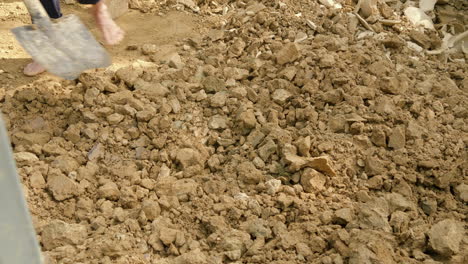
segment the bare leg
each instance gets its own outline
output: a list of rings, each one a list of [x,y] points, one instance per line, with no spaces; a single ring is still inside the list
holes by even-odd
[[[93,6],[92,12],[95,19],[96,23],[102,34],[104,39],[105,43],[109,45],[114,45],[119,43],[123,39],[125,34],[123,30],[113,21],[104,0],[102,0]]]
[[[92,13],[95,19],[96,23],[102,34],[106,44],[110,45],[114,45],[119,43],[123,38],[125,34],[123,30],[114,22],[105,4],[104,0],[102,0],[95,4],[92,9]],[[28,76],[33,76],[37,75],[46,71],[46,69],[38,63],[33,61],[24,68],[23,73]]]

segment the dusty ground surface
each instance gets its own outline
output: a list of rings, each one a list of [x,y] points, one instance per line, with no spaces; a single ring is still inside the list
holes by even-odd
[[[13,39],[8,29],[30,22],[21,1],[7,0],[0,3],[0,107],[6,119],[21,177],[42,247],[49,263],[158,263],[194,264],[215,263],[325,263],[468,263],[468,239],[466,234],[468,207],[468,81],[466,57],[462,52],[429,55],[424,51],[440,49],[444,29],[456,34],[467,30],[467,1],[441,1],[432,13],[435,30],[418,31],[404,17],[403,8],[411,4],[398,1],[379,2],[378,9],[362,24],[352,12],[357,3],[341,0],[342,9],[327,7],[314,0],[286,1],[199,1],[192,5],[190,1],[131,1],[133,10],[116,21],[128,32],[125,42],[109,49],[115,59],[112,68],[86,72],[76,81],[64,81],[47,74],[32,78],[23,77],[20,70],[29,59]],[[76,13],[88,20],[86,6],[64,6],[65,13]],[[94,24],[86,22],[96,34]]]

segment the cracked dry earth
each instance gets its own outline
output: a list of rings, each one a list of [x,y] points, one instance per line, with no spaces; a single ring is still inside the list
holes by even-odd
[[[0,4],[2,39],[0,43],[0,104],[11,138],[19,171],[41,246],[48,263],[188,264],[255,263],[321,263],[326,264],[357,263],[468,263],[467,213],[468,191],[468,81],[466,57],[463,53],[428,55],[424,51],[439,49],[443,36],[437,23],[445,23],[459,33],[467,29],[467,1],[439,1],[433,12],[436,30],[420,31],[405,20],[402,9],[410,2],[378,1],[377,15],[386,19],[367,18],[366,26],[352,13],[357,1],[340,1],[342,8],[328,7],[316,0],[220,1],[130,1],[131,10],[116,21],[127,31],[127,39],[120,46],[109,48],[115,63],[110,68],[85,72],[75,81],[64,81],[47,74],[32,78],[23,77],[20,70],[28,58],[8,32],[9,28],[30,22],[20,1],[7,0]],[[83,5],[65,5],[65,11],[89,18]],[[441,19],[444,14],[452,14],[454,19]]]

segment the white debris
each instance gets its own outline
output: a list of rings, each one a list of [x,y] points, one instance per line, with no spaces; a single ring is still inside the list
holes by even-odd
[[[375,35],[375,33],[371,31],[362,31],[364,32],[360,32],[357,36],[356,39],[359,40],[360,40],[371,37]]]
[[[433,10],[435,5],[438,0],[420,0],[419,5],[419,9],[420,9],[424,12],[432,11]]]
[[[317,27],[315,23],[310,20],[306,19],[306,24],[313,30],[317,30]]]
[[[319,0],[322,4],[328,7],[332,7],[336,9],[341,9],[342,7],[342,5],[338,3],[337,3],[333,0]]]
[[[407,41],[407,44],[408,48],[409,48],[417,52],[422,52],[424,49],[420,46],[413,42],[409,41]]]
[[[434,31],[434,26],[432,21],[431,18],[420,9],[415,7],[409,7],[404,10],[404,12],[405,16],[409,19],[412,24],[416,26],[422,26],[427,29],[433,29]]]
[[[468,30],[464,32],[454,36],[453,35],[449,33],[445,33],[445,35],[442,41],[442,43],[441,47],[437,50],[427,51],[427,53],[432,55],[439,54],[446,52],[450,53],[462,51],[466,54],[468,54]]]

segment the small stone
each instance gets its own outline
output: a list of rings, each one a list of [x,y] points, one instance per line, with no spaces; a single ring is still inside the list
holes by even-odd
[[[80,245],[84,242],[87,237],[87,231],[86,226],[78,224],[69,224],[59,220],[54,220],[48,224],[44,227],[41,233],[41,241],[43,246],[45,250],[49,251],[62,246],[69,245]]]
[[[276,194],[279,190],[281,186],[281,182],[280,180],[272,179],[266,182],[265,183],[266,190],[268,194],[272,195]]]
[[[17,163],[23,163],[30,164],[36,161],[39,161],[39,159],[35,154],[28,152],[19,152],[14,154],[14,158]]]
[[[326,225],[330,224],[332,222],[333,216],[333,212],[329,210],[326,210],[328,211],[324,211],[320,216],[320,219],[323,224]]]
[[[383,176],[381,175],[377,175],[371,178],[367,181],[367,187],[369,187],[369,189],[379,190],[382,189],[384,182]]]
[[[297,254],[304,256],[302,257],[307,257],[313,254],[310,248],[306,243],[300,242],[295,245]]]
[[[334,66],[336,62],[334,56],[331,54],[325,54],[320,58],[319,65],[322,68],[328,68]]]
[[[77,170],[79,166],[78,162],[73,158],[66,155],[62,155],[55,158],[55,160],[51,163],[51,167],[60,169],[62,172],[68,175],[70,173]]]
[[[170,228],[162,227],[160,231],[159,239],[163,242],[164,245],[168,246],[175,242],[176,236],[178,231],[175,229]]]
[[[332,176],[336,176],[336,172],[333,169],[330,164],[330,160],[325,156],[317,157],[311,158],[313,157],[302,157],[289,153],[285,153],[284,156],[285,161],[289,164],[289,170],[293,172],[297,171],[303,168],[308,167],[329,175]]]
[[[397,127],[393,129],[390,136],[389,137],[388,147],[395,149],[400,149],[405,147],[406,142],[405,131],[403,127]]]
[[[437,201],[434,199],[427,198],[423,198],[420,202],[420,206],[423,211],[426,215],[430,215],[434,214],[437,210]]]
[[[185,65],[182,61],[182,60],[179,54],[178,53],[174,53],[170,55],[168,59],[168,65],[171,67],[178,69],[182,69]]]
[[[161,263],[162,264],[203,264],[208,263],[206,254],[201,251],[200,248],[197,248],[193,250],[183,254],[175,258],[173,262]],[[156,263],[154,264],[158,264],[160,263]]]
[[[120,191],[116,183],[112,182],[108,182],[100,187],[99,186],[98,193],[99,197],[102,198],[113,200],[117,200],[120,196]]]
[[[215,129],[215,130],[219,129],[223,129],[227,128],[227,121],[226,117],[218,115],[216,115],[211,117],[208,123],[209,128],[211,129]]]
[[[141,93],[144,95],[149,99],[160,103],[161,97],[164,97],[170,92],[169,89],[158,82],[149,82],[142,80],[144,79],[140,79],[136,81],[134,86],[137,92]]]
[[[78,184],[74,181],[66,176],[60,173],[56,174],[58,175],[49,175],[47,181],[48,190],[52,193],[53,197],[58,201],[62,201],[77,195],[78,191]]]
[[[290,81],[292,81],[296,75],[298,70],[296,66],[290,66],[281,71],[279,75],[281,77]]]
[[[445,219],[432,226],[429,232],[429,244],[432,249],[439,254],[448,257],[458,253],[460,250],[460,244],[464,236],[465,231],[462,223],[451,219]]]
[[[424,81],[416,83],[415,86],[415,91],[421,95],[428,94],[433,89],[435,82],[434,84],[434,80],[431,80],[429,79]]]
[[[383,164],[379,159],[375,157],[369,156],[365,161],[365,169],[366,173],[370,176],[381,174],[385,171],[385,168]]]
[[[254,148],[259,144],[260,144],[265,137],[265,134],[259,130],[257,129],[254,130],[253,129],[247,137],[247,143],[251,144]]]
[[[429,49],[431,46],[431,40],[427,35],[422,32],[415,30],[413,30],[409,32],[409,35],[412,40],[425,49]]]
[[[168,100],[170,101],[168,102],[171,107],[172,111],[172,112],[176,114],[180,112],[181,108],[181,106],[179,100],[175,99],[170,99],[172,100]]]
[[[455,188],[456,197],[463,202],[468,203],[468,185],[467,185],[463,183],[459,185]]]
[[[300,182],[303,187],[304,191],[310,193],[317,192],[321,191],[325,189],[325,184],[327,179],[323,174],[313,169],[307,168],[303,171]]]
[[[115,74],[118,79],[125,82],[128,86],[132,87],[139,78],[139,77],[143,72],[143,71],[140,67],[128,66],[129,67],[124,67],[117,70]],[[125,91],[123,92],[115,93],[118,94],[122,93],[123,96],[124,92],[125,94],[132,93],[129,91]]]
[[[287,101],[292,95],[290,92],[284,89],[278,89],[274,91],[272,95],[272,99],[277,103],[281,105],[282,105],[287,102]]]
[[[266,162],[272,154],[276,152],[277,148],[277,146],[275,142],[271,139],[270,139],[258,149],[258,153],[260,157],[264,161]]]
[[[70,125],[66,131],[64,133],[64,137],[68,140],[74,143],[75,143],[79,142],[81,138],[80,135],[81,132],[79,127],[76,125]]]
[[[228,97],[228,93],[224,91],[222,91],[217,93],[210,98],[210,103],[212,107],[223,107],[226,103],[226,101]]]
[[[234,67],[225,67],[223,71],[225,77],[227,78],[231,78],[235,80],[242,80],[246,79],[249,75],[249,71],[248,70]]]
[[[335,105],[341,102],[344,98],[342,92],[339,90],[332,90],[322,94],[322,100],[325,102],[330,104]]]
[[[360,122],[353,122],[349,128],[349,132],[354,135],[358,135],[363,133],[365,127],[364,123]]]
[[[221,79],[217,77],[213,76],[209,76],[205,78],[204,78],[201,83],[204,88],[205,92],[209,93],[218,92],[226,88],[226,83]]]
[[[298,45],[295,43],[287,43],[276,55],[276,59],[277,63],[281,65],[292,62],[296,60],[300,57],[300,53]]]
[[[381,129],[374,129],[372,133],[371,138],[372,144],[373,142],[376,146],[385,147],[386,147],[386,136],[385,132]]]
[[[331,131],[335,133],[340,133],[345,131],[345,129],[347,122],[344,116],[340,115],[336,116],[334,116],[329,119],[329,121],[328,125]]]
[[[44,178],[40,171],[34,171],[29,178],[31,187],[41,189],[45,187],[45,183],[46,183]]]
[[[247,89],[244,87],[235,87],[230,90],[231,95],[236,98],[241,99],[245,98],[247,95]]]
[[[402,94],[407,90],[408,86],[408,84],[404,79],[396,77],[383,77],[380,82],[380,89],[385,92],[393,95]]]
[[[237,170],[238,178],[245,183],[250,184],[257,184],[262,181],[263,181],[264,177],[264,174],[259,170],[255,167],[253,163],[249,161],[246,161],[238,165]]]
[[[110,125],[115,125],[121,122],[124,118],[124,116],[118,113],[113,113],[115,114],[112,114],[108,116],[107,117],[107,121],[108,121]]]
[[[413,209],[413,204],[409,201],[402,195],[399,193],[392,193],[384,195],[386,200],[387,200],[391,214],[395,211],[408,211]]]
[[[194,165],[199,165],[203,164],[201,157],[199,152],[193,149],[189,148],[178,149],[176,156],[176,160],[181,164],[183,168],[187,168]]]
[[[152,111],[146,110],[142,110],[144,111],[139,111],[136,113],[136,117],[138,121],[147,122],[152,119],[155,115],[156,114]]]
[[[424,132],[424,128],[417,123],[418,122],[414,120],[410,120],[406,129],[406,134],[409,139],[416,139],[421,138],[421,137]]]
[[[96,114],[97,112],[97,115],[106,117],[112,114],[114,110],[112,108],[108,107],[104,107],[97,109]]]
[[[335,215],[333,221],[334,222],[341,225],[345,225],[348,223],[352,222],[352,221],[354,217],[354,213],[352,209],[350,208],[343,208],[335,211]]]
[[[307,157],[311,154],[309,153],[311,146],[311,140],[310,136],[306,136],[308,137],[301,137],[298,141],[297,139],[296,145],[298,149],[299,154],[303,156]]]
[[[257,124],[257,120],[253,110],[249,109],[249,110],[241,112],[238,116],[237,119],[238,120],[240,125],[244,130],[244,134],[248,133],[251,129],[255,128]]]
[[[232,55],[236,56],[240,56],[243,52],[246,46],[246,43],[240,38],[236,38],[234,42],[229,49],[229,51]]]
[[[128,215],[123,208],[119,207],[117,207],[116,209],[115,207],[113,214],[113,218],[117,221],[121,223],[125,221]]]
[[[301,42],[307,39],[308,37],[308,35],[306,33],[302,32],[298,32],[295,37],[295,38],[294,42],[297,43]]]
[[[241,258],[242,254],[241,250],[233,250],[231,251],[227,251],[223,253],[226,255],[227,259],[228,258],[233,261],[238,260]]]
[[[89,161],[94,161],[102,157],[104,153],[104,148],[102,144],[101,143],[97,143],[92,147],[88,153],[87,157]]]
[[[143,201],[142,210],[149,221],[153,221],[154,220],[160,215],[161,211],[161,209],[157,201],[147,200]]]
[[[145,178],[146,179],[142,179],[140,185],[145,188],[149,190],[152,190],[156,185],[155,181],[153,179]]]
[[[144,44],[143,46],[142,44],[141,50],[144,55],[150,55],[156,53],[158,50],[158,46],[154,44]]]
[[[0,91],[0,102],[4,101],[6,94],[6,92],[4,88],[1,88]],[[1,69],[0,72],[1,74]]]
[[[387,48],[399,49],[403,47],[405,44],[404,40],[403,40],[396,35],[386,36],[382,41],[382,44]]]
[[[407,231],[410,220],[408,215],[407,214],[407,213],[400,211],[395,211],[395,212],[391,214],[390,222],[389,223],[395,233],[401,233]]]
[[[265,167],[265,163],[260,157],[256,156],[253,160],[254,161],[252,161],[255,166],[260,169],[264,168]]]

